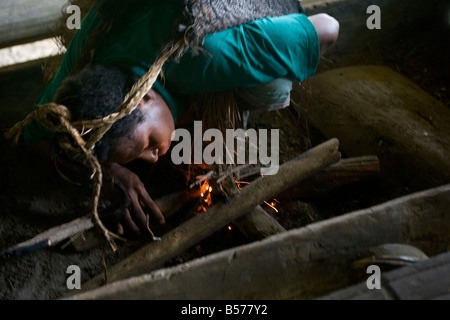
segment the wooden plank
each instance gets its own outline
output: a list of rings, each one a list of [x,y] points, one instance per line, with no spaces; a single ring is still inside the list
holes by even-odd
[[[265,240],[222,252],[169,269],[159,270],[145,275],[116,282],[104,287],[70,297],[70,299],[195,299],[223,299],[227,300],[240,299],[258,300],[287,299],[315,299],[362,281],[355,281],[350,266],[361,254],[371,248],[388,243],[406,243],[417,247],[431,257],[435,256],[447,251],[450,243],[450,184],[442,187],[403,197],[380,205],[271,237]]]
[[[63,8],[67,0],[3,0],[0,3],[0,48],[42,39],[52,36],[52,28],[54,23],[61,17]]]
[[[425,300],[436,299],[448,300],[450,295],[450,251],[437,256],[425,261],[418,262],[414,265],[408,266],[383,274],[381,278],[381,290],[368,290],[366,283],[362,283],[331,293],[320,298],[320,300]]]
[[[387,274],[384,279],[391,290],[398,299],[406,300],[429,299],[433,299],[448,296],[450,293],[450,253],[445,253],[427,261],[421,262],[414,265],[393,271]]]

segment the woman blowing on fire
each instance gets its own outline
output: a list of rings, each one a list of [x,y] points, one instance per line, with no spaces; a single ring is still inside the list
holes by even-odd
[[[324,13],[308,17],[304,14],[293,14],[274,18],[264,18],[206,36],[199,56],[186,52],[179,62],[168,62],[163,69],[164,80],[159,79],[141,101],[132,114],[118,121],[95,147],[95,153],[104,168],[124,189],[131,205],[125,210],[117,231],[120,235],[127,231],[139,232],[146,229],[146,213],[163,224],[164,217],[149,195],[140,179],[124,165],[136,159],[142,159],[154,163],[169,150],[176,122],[185,110],[185,96],[201,92],[236,89],[240,98],[255,107],[270,110],[286,107],[289,103],[292,81],[302,81],[311,77],[315,72],[321,55],[338,38],[339,26],[336,20]],[[109,1],[97,1],[86,16],[71,42],[56,75],[37,101],[37,106],[51,102],[65,105],[71,112],[73,121],[102,118],[116,111],[135,82],[146,72],[156,59],[162,44],[171,31],[182,1],[155,1],[141,0],[125,2]],[[48,155],[53,134],[36,120],[25,129],[23,136],[25,143],[41,154]]]

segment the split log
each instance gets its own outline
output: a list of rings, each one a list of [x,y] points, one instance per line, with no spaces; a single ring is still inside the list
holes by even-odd
[[[135,253],[108,270],[108,280],[112,282],[147,273],[159,266],[169,259],[193,246],[202,240],[249,212],[265,200],[311,176],[340,160],[339,143],[338,139],[332,139],[310,150],[298,158],[282,165],[277,175],[259,178],[232,198],[228,204],[220,203],[212,207],[206,212],[191,219],[163,236],[161,242],[154,242],[142,248]],[[83,284],[82,290],[90,290],[104,285],[104,277],[100,275]]]
[[[105,287],[72,296],[71,299],[89,300],[94,299],[202,300],[269,300],[314,299],[361,281],[353,278],[351,263],[360,258],[360,254],[372,248],[389,243],[406,244],[417,247],[431,257],[448,251],[450,245],[450,184],[438,188],[407,196],[370,208],[351,213],[274,236],[262,241],[218,253],[168,269],[160,270],[141,276],[113,283]]]
[[[364,156],[362,157],[358,157],[346,159],[342,159],[341,161],[323,170],[313,177],[289,189],[275,197],[279,200],[286,199],[302,199],[316,196],[335,188],[353,183],[372,180],[380,177],[380,170],[381,172],[380,162],[377,156]]]
[[[311,92],[308,105],[304,107],[311,125],[316,128],[326,137],[339,137],[343,153],[350,157],[356,157],[369,154],[378,155],[382,164],[382,179],[413,191],[418,191],[450,183],[450,109],[424,91],[408,79],[386,67],[380,66],[358,66],[336,69],[319,74],[312,78],[309,85]]]

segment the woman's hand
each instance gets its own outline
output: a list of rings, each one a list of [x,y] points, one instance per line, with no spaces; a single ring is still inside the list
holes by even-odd
[[[116,163],[107,163],[102,165],[117,182],[123,187],[129,202],[129,206],[124,210],[123,225],[119,223],[118,232],[120,234],[124,234],[124,227],[128,228],[134,232],[138,233],[142,230],[146,230],[147,226],[147,213],[162,224],[166,223],[164,217],[159,208],[149,195],[144,185],[136,174],[124,167]]]

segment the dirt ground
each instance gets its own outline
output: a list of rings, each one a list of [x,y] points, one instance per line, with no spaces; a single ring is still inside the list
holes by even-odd
[[[26,149],[13,147],[2,138],[1,142],[0,203],[0,251],[4,250],[41,232],[89,213],[90,188],[70,185],[56,174],[54,167],[43,162]],[[66,271],[70,265],[79,265],[83,282],[103,272],[103,255],[107,266],[112,266],[150,240],[148,234],[120,244],[116,253],[99,247],[80,253],[64,242],[51,248],[41,249],[19,257],[0,258],[0,299],[6,300],[37,299],[57,299],[67,294]],[[450,39],[448,27],[443,33],[435,30],[441,26],[431,26],[406,38],[401,38],[394,46],[373,48],[369,51],[351,53],[333,52],[321,61],[318,72],[344,66],[360,64],[384,64],[405,75],[429,93],[450,107],[450,87],[448,79],[448,57],[450,53],[447,42],[441,39]],[[272,215],[287,229],[294,229],[352,211],[369,207],[401,195],[392,193],[398,186],[388,186],[376,180],[342,187],[314,198],[285,200],[277,205],[278,213],[264,204],[267,212]],[[269,115],[253,116],[250,120],[250,126],[258,128],[280,128],[281,161],[285,162],[324,140],[320,133],[308,125],[307,120],[293,106],[284,110],[275,112]],[[138,162],[130,166],[138,173],[155,199],[169,192],[178,191],[185,187],[183,176],[165,161],[150,168]],[[215,252],[249,242],[238,230],[225,228],[184,253],[166,262],[162,267],[173,266]],[[160,235],[174,227],[185,217],[178,215],[163,228],[156,228],[155,232]],[[155,187],[154,181],[160,181]]]

